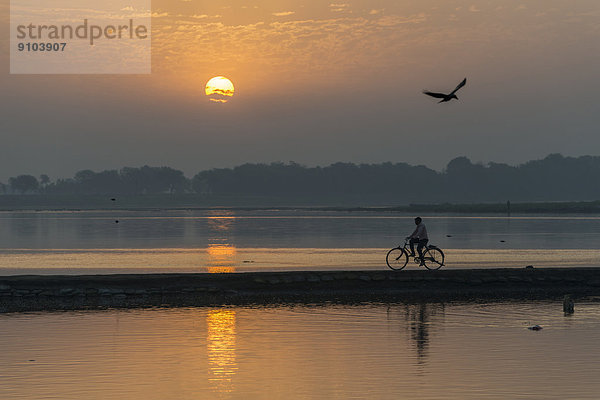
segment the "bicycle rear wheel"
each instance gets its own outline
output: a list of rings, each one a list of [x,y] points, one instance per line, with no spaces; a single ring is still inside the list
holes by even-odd
[[[441,249],[435,248],[429,248],[424,255],[424,264],[427,269],[432,270],[436,270],[440,268],[444,265],[444,254]]]
[[[386,262],[389,268],[393,270],[401,270],[407,265],[408,261],[408,256],[404,249],[400,248],[392,248],[387,254],[386,258]]]

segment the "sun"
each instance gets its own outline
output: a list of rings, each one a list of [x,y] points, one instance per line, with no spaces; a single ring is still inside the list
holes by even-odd
[[[205,94],[208,96],[210,101],[221,103],[225,103],[230,100],[233,95],[235,91],[233,83],[227,78],[222,76],[218,76],[210,79],[206,84],[205,90]]]

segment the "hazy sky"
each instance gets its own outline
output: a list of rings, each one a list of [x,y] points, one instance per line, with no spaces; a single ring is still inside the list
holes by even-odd
[[[153,0],[152,75],[9,75],[9,0],[2,0],[0,11],[2,26],[0,88],[0,182],[21,173],[49,174],[51,178],[72,176],[77,170],[119,168],[123,166],[165,165],[184,170],[189,177],[206,168],[232,166],[247,162],[294,161],[309,165],[323,165],[339,161],[366,162],[407,162],[442,169],[450,159],[464,154],[475,161],[518,163],[559,151],[566,155],[600,155],[600,78],[600,2],[596,0],[456,0],[370,0],[329,2],[310,0],[231,1],[227,0]],[[205,82],[220,74],[232,79],[237,94],[226,104],[210,103],[204,94]],[[421,94],[421,90],[450,91],[466,76],[469,83],[458,93],[459,101],[441,104]]]

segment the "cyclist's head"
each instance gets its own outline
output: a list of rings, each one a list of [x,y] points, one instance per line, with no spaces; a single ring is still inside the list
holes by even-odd
[[[414,220],[417,225],[420,223],[421,223],[422,220],[421,217],[416,217]]]

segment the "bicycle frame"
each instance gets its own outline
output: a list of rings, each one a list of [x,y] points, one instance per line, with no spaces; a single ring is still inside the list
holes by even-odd
[[[402,248],[407,254],[410,258],[411,256],[410,245],[410,239],[405,239],[405,241],[403,247],[398,246],[398,248]],[[436,246],[429,245],[425,245],[427,246],[423,246],[423,250],[422,251],[423,257],[425,257],[426,253],[430,252],[429,251],[430,246],[434,247]],[[411,257],[415,258],[419,258],[417,251],[415,251],[415,255]]]
[[[409,239],[406,239],[403,245],[400,245],[390,250],[386,256],[386,264],[393,270],[402,270],[411,258],[420,265],[430,270],[436,270],[444,266],[444,253],[440,248],[434,245],[426,245],[422,251],[422,258],[417,254],[411,257],[409,249]],[[405,257],[403,262],[401,257]],[[396,253],[400,251],[400,255]],[[393,258],[389,258],[391,254]]]

